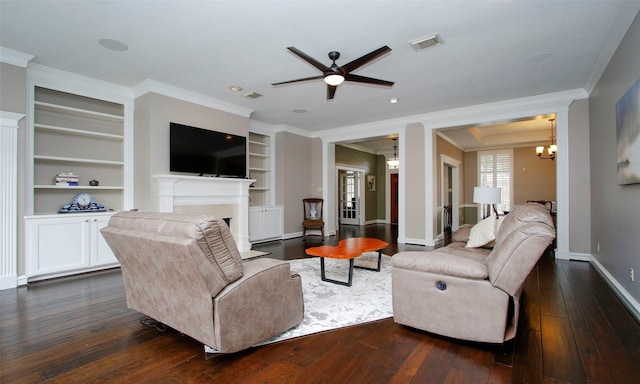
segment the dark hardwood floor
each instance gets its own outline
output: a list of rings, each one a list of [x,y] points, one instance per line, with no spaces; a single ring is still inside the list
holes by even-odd
[[[640,326],[589,264],[584,262],[555,261],[550,255],[545,255],[526,281],[518,336],[504,345],[477,344],[447,339],[401,326],[388,319],[309,336],[251,349],[231,355],[206,355],[201,344],[171,329],[161,332],[140,324],[141,315],[126,308],[122,278],[118,269],[36,283],[25,287],[1,291],[1,331],[0,383],[232,383],[635,383],[640,382]],[[371,225],[364,227],[344,227],[341,232],[341,237],[364,236],[381,238],[392,244],[383,252],[391,254],[404,250],[419,250],[425,247],[395,244],[395,227],[387,225]],[[305,257],[303,248],[320,244],[318,239],[308,238],[306,245],[299,239],[262,244],[253,248],[271,252],[270,258],[290,259]],[[338,237],[333,237],[325,243],[337,243]]]

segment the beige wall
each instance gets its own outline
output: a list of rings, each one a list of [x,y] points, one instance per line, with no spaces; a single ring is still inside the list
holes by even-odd
[[[424,167],[426,155],[432,156],[432,153],[426,154],[424,146],[425,140],[425,130],[422,124],[410,124],[406,126],[405,135],[405,164],[400,164],[405,170],[404,176],[406,177],[404,195],[405,201],[405,237],[410,240],[415,239],[424,240],[426,235],[425,216],[425,176]]]
[[[27,110],[26,81],[26,69],[18,66],[0,62],[0,111],[26,114]],[[27,180],[25,179],[26,161],[25,155],[26,141],[25,135],[26,131],[26,119],[22,119],[19,123],[18,134],[18,155],[17,196],[18,203],[17,210],[17,217],[22,218],[25,214],[25,195],[32,192],[26,190],[26,186]],[[17,245],[18,259],[17,261],[18,275],[25,274],[24,235],[24,220],[19,219],[17,231]]]
[[[636,301],[640,301],[640,238],[639,234],[640,222],[640,184],[626,185],[618,185],[617,179],[616,130],[615,105],[618,101],[640,77],[640,20],[640,13],[631,26],[593,91],[589,100],[590,160],[591,171],[590,180],[591,202],[591,247],[593,256],[604,266],[609,273]],[[629,268],[634,268],[636,281],[632,283],[629,278]],[[572,191],[572,196],[583,191]],[[598,252],[598,242],[601,248]]]
[[[569,182],[570,197],[569,204],[569,241],[569,249],[571,253],[578,253],[587,255],[591,253],[591,211],[590,207],[591,201],[590,185],[589,134],[589,100],[579,100],[573,102],[569,110]]]
[[[556,201],[556,162],[554,161],[541,159],[536,156],[535,147],[525,147],[523,148],[514,148],[514,164],[513,168],[514,176],[514,205],[519,205],[524,204],[529,200],[541,200]]]
[[[169,123],[174,122],[192,126],[244,136],[248,135],[249,122],[248,118],[154,93],[148,93],[135,100],[135,115],[134,119],[135,133],[134,145],[135,185],[134,207],[143,210],[158,210],[157,187],[152,175],[169,173]]]
[[[317,177],[312,176],[313,163],[313,152],[318,150],[312,150],[317,144],[312,139],[286,132],[278,132],[276,136],[276,183],[279,190],[276,196],[276,205],[284,205],[284,235],[301,232],[303,214],[302,198],[318,196],[311,191],[313,185],[317,185]]]

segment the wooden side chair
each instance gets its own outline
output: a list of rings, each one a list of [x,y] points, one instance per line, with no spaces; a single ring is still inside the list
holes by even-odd
[[[303,198],[304,214],[304,219],[302,223],[303,231],[303,241],[307,240],[306,239],[306,233],[308,229],[319,229],[321,234],[320,234],[322,242],[324,239],[324,222],[322,217],[323,205],[323,199],[319,198]]]

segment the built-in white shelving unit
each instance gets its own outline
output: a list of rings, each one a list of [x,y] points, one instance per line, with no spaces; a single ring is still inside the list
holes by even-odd
[[[34,81],[28,92],[32,101],[29,114],[28,135],[30,162],[27,167],[30,194],[27,198],[25,222],[25,236],[26,278],[30,281],[112,267],[118,265],[117,259],[102,237],[100,229],[108,224],[110,217],[118,211],[128,209],[130,204],[132,179],[130,172],[132,155],[130,146],[132,101],[120,91],[102,83],[98,84],[86,79],[69,78],[49,70],[35,71],[34,76],[48,86],[40,86],[38,81]],[[89,193],[96,203],[102,204],[107,212],[58,213],[61,206],[72,203],[74,196],[79,193]],[[78,177],[78,186],[56,185],[56,175],[71,172]],[[90,185],[91,180],[97,180],[99,185]],[[94,98],[90,96],[95,94],[108,96]],[[47,76],[51,76],[61,81],[54,81]]]
[[[124,124],[125,119],[124,106],[125,105],[36,86],[34,90],[33,121],[33,215],[56,213],[62,205],[70,203],[74,195],[72,191],[91,193],[96,202],[104,205],[106,209],[120,210],[124,208],[125,168],[124,143],[125,139]],[[72,172],[79,176],[79,186],[56,186],[54,177],[61,172]],[[91,180],[99,180],[99,186],[89,186]]]
[[[272,204],[272,171],[271,167],[272,161],[272,145],[270,136],[252,132],[249,132],[249,177],[256,180],[250,188],[250,206],[262,206]]]

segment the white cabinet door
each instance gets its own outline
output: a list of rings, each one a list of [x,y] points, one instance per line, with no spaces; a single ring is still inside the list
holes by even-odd
[[[100,232],[101,229],[107,226],[110,218],[110,216],[102,216],[100,217],[92,218],[92,231],[91,235],[92,255],[92,266],[119,263],[110,247],[108,245]]]
[[[59,276],[97,269],[101,266],[110,265],[117,265],[117,260],[98,230],[107,225],[112,214],[91,215],[87,214],[54,215],[32,216],[25,218],[26,242],[25,246],[26,258],[26,273],[28,277],[43,276]]]
[[[277,238],[282,236],[282,219],[283,214],[281,206],[266,207],[263,212],[263,238],[268,239]]]
[[[252,242],[281,238],[283,234],[283,211],[282,206],[258,206],[249,208],[249,240]]]
[[[85,268],[90,265],[90,249],[89,238],[90,224],[87,217],[67,217],[61,219],[26,220],[26,267],[28,276],[49,274]]]

